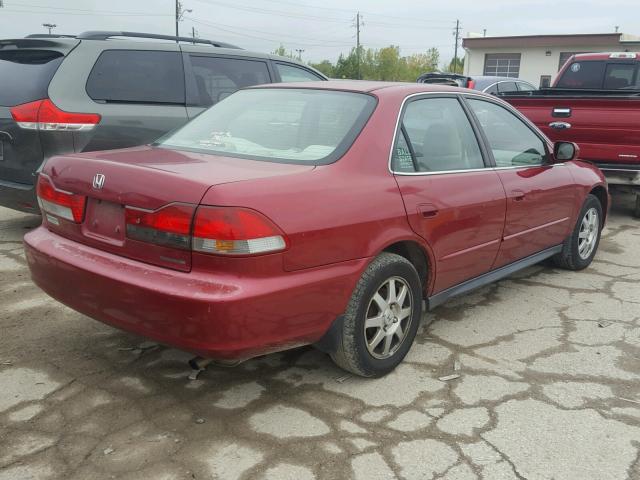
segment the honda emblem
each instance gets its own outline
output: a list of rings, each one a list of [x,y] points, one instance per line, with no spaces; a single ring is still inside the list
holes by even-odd
[[[103,174],[97,173],[93,178],[93,188],[99,190],[103,188],[105,181],[105,175]]]

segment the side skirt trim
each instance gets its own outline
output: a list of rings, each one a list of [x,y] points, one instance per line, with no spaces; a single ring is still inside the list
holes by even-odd
[[[468,292],[494,282],[510,275],[520,270],[538,263],[558,253],[562,250],[562,245],[557,245],[512,263],[488,272],[442,291],[432,296],[427,299],[428,310],[431,310],[447,301],[451,298]]]

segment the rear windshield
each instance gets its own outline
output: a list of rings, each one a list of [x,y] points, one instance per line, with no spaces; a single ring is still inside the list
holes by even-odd
[[[41,99],[47,97],[48,86],[54,74],[64,58],[62,54],[58,52],[45,50],[11,50],[7,51],[0,51],[0,106],[13,106]]]
[[[606,63],[603,61],[575,61],[566,68],[564,73],[557,83],[556,87],[562,88],[602,89]]]
[[[374,109],[376,102],[373,96],[360,93],[308,89],[270,88],[242,90],[233,94],[204,112],[175,132],[161,139],[156,145],[163,147],[224,155],[234,157],[289,163],[312,164],[326,164],[337,160],[350,147]]]

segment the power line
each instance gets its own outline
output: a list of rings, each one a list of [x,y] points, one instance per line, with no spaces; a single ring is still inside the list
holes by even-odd
[[[285,17],[301,19],[310,19],[320,21],[338,23],[346,22],[346,19],[332,18],[322,16],[302,14],[298,14],[291,12],[267,9],[250,6],[229,4],[215,0],[196,0],[204,3],[211,4],[227,8],[261,14],[278,16],[279,17]]]
[[[50,10],[55,13],[59,11],[82,12],[86,12],[90,14],[107,14],[151,16],[159,16],[160,14],[156,14],[145,12],[135,12],[112,10],[100,10],[90,9],[72,8],[45,6],[32,4],[18,3],[13,3],[6,6],[22,8],[24,7]],[[163,16],[168,16],[165,14],[161,14]]]
[[[102,13],[98,12],[94,13],[65,12],[48,11],[44,12],[42,10],[38,11],[34,10],[27,10],[11,8],[5,8],[4,10],[9,13],[19,13],[38,14],[40,15],[44,13],[48,15],[57,15],[90,16],[94,16],[98,14],[102,16],[129,17],[136,17],[140,16],[151,17],[171,17],[174,15],[164,14],[136,14],[126,13],[118,14]]]

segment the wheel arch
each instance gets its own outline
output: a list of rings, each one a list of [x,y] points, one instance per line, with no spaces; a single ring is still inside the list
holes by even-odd
[[[602,185],[597,185],[591,189],[589,193],[595,196],[599,201],[602,207],[603,216],[603,220],[602,225],[606,224],[605,223],[609,208],[609,196],[606,188]]]
[[[416,268],[423,287],[423,294],[426,296],[432,285],[435,277],[435,260],[431,251],[424,244],[413,239],[398,240],[383,247],[378,254],[384,252],[393,253],[403,257],[409,261]]]

